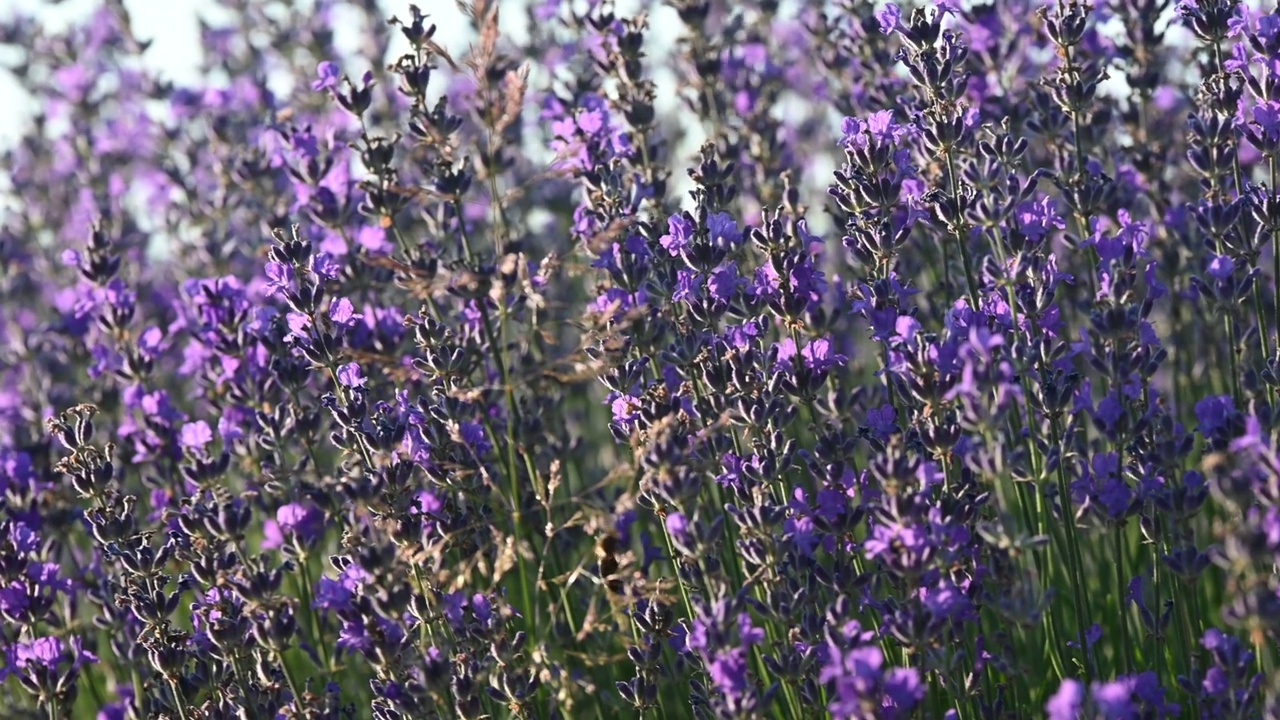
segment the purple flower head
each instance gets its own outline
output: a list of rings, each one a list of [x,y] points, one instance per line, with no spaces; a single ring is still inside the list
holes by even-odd
[[[277,295],[291,290],[294,282],[294,272],[292,267],[275,261],[269,261],[266,266],[267,283],[266,288],[269,295]]]
[[[725,303],[731,302],[736,292],[739,282],[739,278],[736,264],[728,263],[711,273],[707,281],[707,287],[709,294],[714,300]]]
[[[348,298],[336,298],[331,301],[329,311],[329,317],[338,327],[354,327],[357,320],[361,319],[363,316],[354,312],[354,308],[351,302]]]
[[[323,61],[318,64],[316,71],[318,78],[312,83],[311,87],[312,91],[333,90],[337,88],[341,73],[340,69],[336,63],[329,61]]]
[[[261,551],[265,551],[278,549],[282,547],[285,539],[277,521],[273,519],[268,519],[263,522],[263,536],[260,542],[259,547]]]
[[[25,669],[36,667],[55,669],[62,659],[63,650],[62,641],[55,637],[41,637],[26,643],[20,643],[17,647],[16,658],[18,667]]]
[[[367,380],[362,374],[359,364],[354,362],[342,365],[338,368],[337,373],[338,382],[345,387],[350,388],[356,388],[363,387]]]
[[[789,304],[793,312],[801,312],[820,305],[828,286],[823,272],[815,268],[812,258],[807,258],[790,272],[787,287],[791,296]],[[757,269],[751,293],[761,299],[771,299],[777,297],[783,290],[782,282],[774,270],[771,263],[766,263]]]
[[[954,584],[948,581],[944,581],[932,588],[923,588],[919,591],[923,605],[936,616],[948,619],[958,619],[969,612],[971,605],[966,595]]]
[[[60,576],[59,564],[46,562],[32,562],[28,564],[26,575],[38,590],[48,590],[55,593],[68,593],[72,591],[73,585],[71,581]]]
[[[1090,697],[1098,712],[1107,720],[1130,720],[1136,717],[1135,710],[1131,698],[1134,683],[1128,678],[1121,678],[1112,682],[1094,683],[1090,690]]]
[[[314,607],[331,610],[340,610],[346,608],[363,585],[371,579],[370,575],[358,565],[351,563],[339,575],[337,579],[322,577],[317,584],[315,592]]]
[[[459,435],[462,442],[473,452],[480,457],[487,455],[492,450],[492,445],[487,439],[484,427],[480,423],[467,421],[459,424]]]
[[[1045,710],[1048,720],[1078,720],[1081,715],[1085,699],[1085,686],[1080,682],[1073,679],[1064,679],[1058,689],[1045,705]]]
[[[25,584],[18,582],[13,582],[6,586],[0,586],[0,616],[8,618],[21,618],[27,611],[30,606],[30,599]]]
[[[713,243],[719,245],[738,245],[742,240],[742,233],[733,217],[727,213],[719,212],[710,215],[707,219],[708,232]]]
[[[827,338],[817,338],[809,343],[800,353],[807,368],[813,372],[821,374],[827,372],[833,368],[844,366],[847,362],[847,357],[834,351],[830,342]]]
[[[640,414],[643,407],[639,399],[629,395],[621,394],[614,398],[610,402],[614,422],[625,428],[629,428],[640,418]]]
[[[1196,402],[1194,410],[1200,432],[1207,437],[1213,437],[1218,431],[1226,426],[1235,411],[1233,400],[1229,395],[1208,396]]]
[[[829,644],[826,650],[828,656],[819,675],[819,682],[832,684],[834,690],[827,708],[833,717],[842,720],[868,720],[873,717],[903,720],[911,716],[911,712],[924,696],[924,687],[916,670],[912,668],[885,668],[883,655],[879,647],[872,645],[857,647],[846,652],[839,647]]]
[[[776,371],[790,373],[794,371],[793,360],[797,354],[797,348],[794,340],[790,338],[785,338],[775,345],[774,366]]]
[[[751,320],[737,326],[730,326],[726,328],[724,339],[728,346],[735,349],[743,350],[751,346],[755,340],[764,335],[761,321]]]
[[[1019,230],[1029,239],[1035,242],[1041,241],[1051,232],[1056,229],[1064,229],[1066,225],[1065,219],[1058,211],[1055,201],[1047,196],[1041,196],[1039,199],[1019,206],[1016,215]]]
[[[749,686],[747,674],[746,652],[741,647],[717,652],[706,669],[713,683],[723,695],[731,700],[742,698]]]
[[[1273,100],[1267,100],[1253,106],[1253,122],[1261,132],[1263,140],[1270,142],[1280,141],[1280,103]]]
[[[896,3],[889,3],[875,15],[879,25],[880,32],[884,34],[890,34],[899,28],[901,21],[901,10]]]
[[[36,552],[40,546],[40,538],[33,528],[24,522],[14,522],[9,529],[8,539],[18,554],[25,555]]]
[[[477,593],[470,598],[470,606],[473,616],[483,625],[488,625],[493,618],[492,607],[489,599],[485,594]]]
[[[1216,280],[1226,280],[1231,276],[1235,269],[1235,263],[1233,259],[1224,255],[1216,255],[1210,261],[1207,267],[1207,274]]]
[[[689,525],[688,521],[683,513],[677,512],[668,513],[665,519],[665,526],[667,530],[674,539],[680,540],[684,540],[687,536]]]
[[[97,656],[85,650],[79,637],[72,636],[67,647],[61,638],[50,636],[36,638],[26,642],[20,642],[10,648],[12,667],[31,676],[36,669],[56,671],[63,662],[70,662],[72,669],[99,662]]]
[[[742,645],[747,646],[759,644],[764,641],[765,634],[763,629],[755,627],[752,623],[751,616],[747,613],[739,613],[738,620],[739,639]]]
[[[883,718],[906,718],[911,716],[911,712],[924,697],[926,688],[920,678],[917,670],[913,668],[893,668],[887,672],[883,684]]]
[[[668,219],[668,233],[662,236],[659,240],[660,245],[673,257],[682,253],[692,240],[695,232],[693,224],[682,214],[673,214]]]
[[[325,519],[323,511],[308,503],[290,503],[278,508],[276,515],[276,521],[282,534],[295,537],[305,544],[311,543],[323,534]]]
[[[681,268],[677,273],[676,285],[671,298],[675,302],[691,302],[696,299],[702,284],[702,278],[696,271]]]
[[[130,686],[123,686],[116,689],[118,700],[103,705],[96,716],[96,720],[126,720],[130,715],[130,711],[133,705],[134,694]]]
[[[185,423],[181,428],[180,443],[182,447],[197,452],[203,452],[208,445],[214,438],[212,430],[206,421],[201,420]]]
[[[896,429],[896,411],[891,404],[886,403],[879,407],[869,409],[867,413],[867,422],[872,437],[882,442],[887,441],[889,437]]]
[[[337,257],[330,253],[324,252],[319,252],[312,256],[311,269],[315,274],[323,280],[333,280],[338,278],[342,271],[342,266]]]

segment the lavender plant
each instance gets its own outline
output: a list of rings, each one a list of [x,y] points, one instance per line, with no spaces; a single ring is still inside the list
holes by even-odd
[[[3,154],[5,213],[0,228],[0,675],[6,717],[130,719],[563,718],[1280,718],[1280,195],[1280,13],[1236,0],[937,0],[933,3],[478,0],[428,10],[465,19],[468,38],[444,37],[421,7],[406,5],[388,19],[372,0],[221,0],[223,22],[201,20],[201,81],[185,85],[157,72],[151,38],[137,36],[124,2],[108,0],[63,30],[13,12],[0,25],[11,73],[39,110]]]

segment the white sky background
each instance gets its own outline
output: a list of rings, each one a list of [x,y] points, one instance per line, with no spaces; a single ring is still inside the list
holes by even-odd
[[[197,18],[203,16],[212,22],[226,13],[217,3],[207,0],[125,0],[135,33],[140,40],[153,40],[144,57],[147,65],[163,77],[183,85],[201,85],[197,70],[201,55]],[[32,13],[43,22],[46,28],[57,30],[85,17],[100,4],[100,0],[70,0],[54,5],[46,0],[0,0],[0,18],[8,18],[16,12]],[[9,146],[18,139],[24,126],[37,108],[35,99],[25,95],[8,72],[0,72],[0,147]],[[439,28],[435,38],[452,51],[464,49],[470,38],[467,22],[452,0],[417,0],[417,4]],[[506,36],[518,38],[524,35],[524,0],[502,0],[502,27]],[[408,19],[410,0],[381,0],[384,19],[396,15]],[[353,38],[343,36],[340,22],[334,39],[340,48],[349,48]],[[338,13],[353,11],[342,7]]]
[[[131,18],[134,32],[140,40],[151,40],[152,44],[144,56],[144,62],[162,77],[181,85],[196,86],[204,85],[197,73],[201,52],[197,18],[202,16],[213,24],[227,12],[212,0],[123,0]],[[439,27],[435,39],[456,55],[460,55],[472,38],[468,24],[454,0],[379,0],[384,20],[394,15],[407,19],[412,1]],[[101,0],[64,0],[56,5],[49,0],[0,0],[0,20],[19,12],[34,14],[48,29],[57,30],[86,17],[101,4]],[[24,127],[37,108],[37,100],[24,94],[12,76],[0,70],[0,147],[8,147],[17,141]],[[504,36],[517,43],[527,37],[527,0],[501,0],[500,26]],[[671,36],[660,30],[680,24],[675,11],[663,4],[651,9],[650,24],[657,31],[649,39],[658,42],[658,51]],[[341,50],[353,50],[357,47],[355,38],[342,32],[341,21],[335,23],[335,42]],[[634,14],[638,6],[637,0],[614,0],[618,13],[623,16]],[[658,103],[660,111],[676,103],[675,94],[659,92]],[[674,80],[667,68],[654,70],[654,79],[661,86]],[[408,51],[407,42],[397,33],[393,33],[392,57],[399,51]],[[783,9],[794,10],[799,2],[810,2],[814,0],[782,0]],[[360,12],[346,7],[339,7],[337,14]],[[0,62],[8,63],[9,57],[0,57]],[[311,3],[303,0],[298,5],[307,6]],[[886,0],[874,0],[878,6]]]
[[[214,23],[226,12],[217,3],[207,0],[125,0],[138,39],[153,41],[144,58],[145,62],[161,76],[182,85],[203,85],[196,71],[201,51],[197,21],[199,15]],[[0,0],[0,18],[6,18],[17,12],[32,12],[47,28],[55,30],[86,17],[102,0],[65,0],[55,5],[48,0]],[[38,104],[36,99],[26,96],[8,73],[0,71],[0,147],[7,147],[16,141]],[[467,23],[453,0],[416,0],[419,6],[440,29],[435,38],[452,51],[461,52],[471,39]],[[501,0],[503,35],[517,42],[526,36],[526,0]],[[657,30],[679,22],[671,8],[659,4],[650,15],[651,26]],[[393,15],[408,17],[410,0],[380,0],[384,19]],[[335,41],[341,49],[354,49],[354,38],[342,34],[343,23],[336,22]],[[633,13],[636,3],[628,0],[616,0],[621,14]],[[660,71],[653,77],[661,85],[672,80],[667,72]],[[675,100],[671,93],[660,93],[659,103]],[[1256,6],[1260,0],[1249,0],[1245,5]],[[357,11],[343,7],[338,13]],[[662,38],[666,33],[656,32],[654,38]],[[393,33],[394,39],[404,42],[398,33]],[[795,8],[794,0],[782,4]],[[1179,35],[1180,27],[1169,35]],[[878,6],[885,0],[873,0]]]
[[[212,0],[125,0],[138,39],[153,41],[143,60],[160,75],[180,85],[199,86],[204,84],[196,72],[201,53],[197,18],[203,16],[215,26],[226,11]],[[0,20],[18,12],[32,12],[49,29],[56,30],[85,17],[101,4],[101,0],[65,0],[55,5],[48,0],[0,0]],[[14,144],[38,107],[38,100],[26,95],[8,72],[0,71],[0,149]],[[471,40],[470,28],[454,0],[415,0],[417,4],[439,28],[435,39],[459,55]],[[517,43],[527,36],[525,8],[528,0],[501,0],[501,26],[504,36]],[[660,3],[651,13],[652,39],[659,41],[670,37],[661,30],[679,23],[674,10]],[[677,102],[674,93],[661,91],[674,80],[668,68],[656,69],[653,76],[660,88],[658,100],[659,111],[666,110]],[[380,0],[384,19],[394,15],[409,17],[409,0]],[[340,50],[354,51],[357,39],[343,32],[340,18],[335,24],[335,42]],[[1187,42],[1190,36],[1174,21],[1166,40],[1175,44]],[[1116,72],[1104,85],[1102,93],[1123,93],[1123,81]],[[620,14],[634,13],[637,4],[634,0],[616,0]],[[407,44],[398,32],[393,34],[392,58],[399,50],[407,50]],[[1245,4],[1255,15],[1260,5],[1274,7],[1269,0],[1246,0]],[[797,2],[810,2],[814,0],[784,0],[783,5],[794,11]],[[1118,30],[1114,19],[1104,31],[1111,35]],[[352,8],[340,7],[338,13],[358,12]],[[650,48],[651,55],[661,53],[661,47]],[[7,64],[12,58],[0,56],[0,63]],[[306,0],[295,3],[306,8],[311,3]],[[872,0],[879,6],[885,0]]]

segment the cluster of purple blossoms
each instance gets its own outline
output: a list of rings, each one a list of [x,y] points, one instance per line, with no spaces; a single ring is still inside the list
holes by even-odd
[[[896,3],[681,0],[476,0],[448,10],[467,32],[440,32],[421,8],[405,3],[389,21],[373,0],[235,1],[200,26],[201,62],[192,81],[170,76],[120,0],[104,0],[66,25],[13,11],[0,16],[5,71],[36,108],[0,151],[0,673],[6,717],[202,720],[642,717],[740,720],[1280,718],[1280,10],[1241,0],[926,0]]]

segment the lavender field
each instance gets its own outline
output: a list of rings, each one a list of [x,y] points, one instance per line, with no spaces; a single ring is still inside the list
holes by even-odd
[[[1280,719],[1280,13],[1238,0],[933,0],[911,4],[702,0],[430,0],[389,13],[376,0],[220,0],[200,24],[197,80],[173,80],[134,21],[147,3],[93,0],[95,9],[64,27],[0,6],[0,67],[34,105],[0,160],[0,718],[120,720],[741,719]]]

